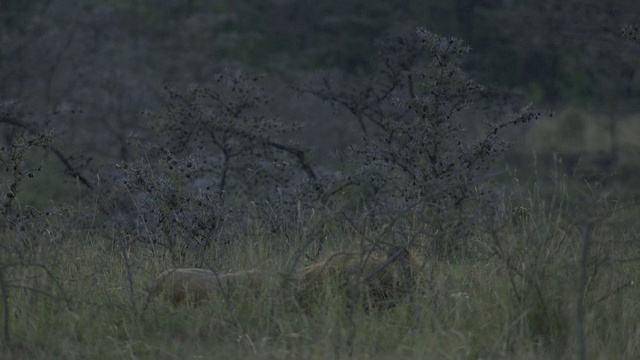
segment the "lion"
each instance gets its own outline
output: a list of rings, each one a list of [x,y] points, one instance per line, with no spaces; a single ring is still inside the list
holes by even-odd
[[[226,274],[219,274],[211,270],[198,268],[175,268],[164,271],[156,278],[150,292],[151,297],[156,297],[162,294],[176,307],[187,299],[195,306],[199,305],[222,291],[229,291],[241,288],[246,289],[255,289],[260,287],[262,283],[262,274],[256,270],[249,270]]]
[[[293,276],[298,285],[296,297],[301,305],[308,308],[309,302],[318,296],[318,290],[329,281],[337,281],[338,289],[346,292],[349,307],[352,307],[355,301],[362,301],[366,311],[387,309],[395,306],[404,299],[411,295],[415,286],[416,272],[418,268],[418,258],[405,248],[393,249],[387,256],[382,256],[370,251],[364,252],[339,252],[331,254],[327,259],[298,269]]]

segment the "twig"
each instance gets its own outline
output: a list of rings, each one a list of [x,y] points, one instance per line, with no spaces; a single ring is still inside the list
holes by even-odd
[[[586,346],[586,341],[584,323],[584,315],[585,311],[584,308],[585,294],[588,278],[588,256],[590,251],[592,227],[594,225],[590,222],[585,225],[583,236],[583,245],[580,263],[580,275],[578,285],[578,294],[576,308],[576,334],[578,346],[578,359],[585,360],[587,351]]]
[[[10,316],[9,305],[8,292],[6,284],[2,267],[0,267],[0,286],[2,294],[2,298],[4,307],[4,321],[3,325],[4,329],[4,338],[6,345],[10,344]]]

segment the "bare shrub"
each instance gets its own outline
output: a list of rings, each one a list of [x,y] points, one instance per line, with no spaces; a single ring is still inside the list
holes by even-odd
[[[157,115],[157,129],[166,141],[165,145],[169,152],[181,156],[194,156],[202,159],[200,170],[220,199],[264,201],[276,201],[286,195],[300,183],[311,183],[310,192],[303,194],[311,200],[320,198],[323,190],[304,148],[288,140],[298,125],[291,121],[285,121],[272,113],[268,107],[270,100],[262,84],[263,78],[247,76],[239,71],[227,70],[214,78],[210,85],[198,86],[185,92],[169,91],[166,101],[166,112]]]
[[[7,138],[7,143],[0,147],[0,181],[3,191],[0,201],[0,211],[2,215],[0,222],[0,290],[2,298],[4,342],[9,343],[11,339],[10,332],[11,315],[10,310],[11,290],[20,290],[49,296],[58,299],[53,290],[59,283],[50,270],[50,264],[42,263],[42,258],[51,255],[41,240],[42,235],[31,229],[42,229],[41,222],[45,216],[33,208],[23,208],[21,187],[39,171],[44,160],[43,151],[48,149],[51,142],[51,136],[44,133],[36,133],[22,129],[16,130],[10,122],[12,109],[7,109],[4,103],[0,105],[0,123],[9,122],[13,131]],[[63,291],[62,298],[68,302]]]
[[[468,209],[479,196],[491,165],[501,157],[508,144],[501,136],[506,128],[529,122],[537,116],[526,108],[505,119],[496,119],[485,111],[486,95],[484,88],[468,77],[461,67],[464,55],[470,50],[458,39],[438,36],[420,28],[414,34],[393,36],[382,42],[376,62],[376,72],[368,78],[359,78],[351,82],[328,76],[308,91],[344,110],[360,126],[363,140],[352,148],[352,171],[347,174],[346,182],[359,185],[361,198],[377,226],[392,224],[400,234],[413,231],[405,220],[409,212],[422,215],[427,226],[418,230],[434,240],[430,247],[440,254],[459,246],[450,239],[463,238]],[[439,238],[432,238],[437,233]]]
[[[209,187],[201,188],[194,186],[193,181],[198,165],[197,159],[191,158],[182,159],[168,154],[163,158],[156,160],[144,160],[120,165],[124,177],[120,180],[123,190],[112,203],[113,220],[117,220],[125,233],[139,242],[151,246],[153,250],[168,253],[175,263],[180,263],[187,256],[192,256],[196,262],[203,263],[203,255],[218,240],[230,214],[229,209],[223,207],[220,200]]]
[[[305,148],[291,141],[292,133],[297,127],[295,123],[278,118],[268,106],[269,99],[263,86],[263,79],[246,75],[239,71],[228,70],[218,75],[207,85],[199,85],[184,91],[168,88],[163,111],[148,113],[158,136],[139,145],[145,155],[143,160],[121,164],[122,176],[119,180],[126,191],[121,192],[110,211],[125,224],[128,232],[145,243],[157,245],[170,253],[177,265],[188,255],[193,255],[199,267],[204,264],[202,257],[207,250],[219,245],[224,246],[250,225],[244,222],[260,222],[276,233],[298,225],[298,220],[309,217],[315,207],[325,201],[323,180],[317,172]]]

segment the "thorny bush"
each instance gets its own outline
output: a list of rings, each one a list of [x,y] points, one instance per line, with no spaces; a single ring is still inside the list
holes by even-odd
[[[503,129],[529,122],[538,116],[526,108],[505,120],[495,121],[492,116],[481,111],[486,100],[484,88],[469,78],[461,68],[463,57],[469,50],[459,39],[438,36],[419,28],[416,33],[406,36],[393,36],[381,43],[376,72],[366,79],[355,79],[357,85],[339,84],[337,80],[325,77],[310,92],[346,111],[360,125],[363,141],[352,147],[354,163],[348,181],[359,185],[366,197],[365,204],[378,224],[393,225],[400,237],[406,240],[409,233],[421,232],[431,235],[438,233],[451,239],[451,231],[457,232],[464,231],[464,218],[468,213],[468,208],[479,195],[490,165],[500,157],[508,144],[501,139]],[[454,244],[440,244],[435,242],[428,245],[442,251]],[[417,223],[423,223],[415,230],[415,214],[419,214]]]
[[[130,198],[134,202],[137,221],[128,225],[138,238],[165,248],[178,259],[184,257],[185,251],[200,256],[216,241],[228,242],[234,238],[247,212],[258,216],[275,231],[282,230],[282,224],[325,201],[324,186],[305,149],[290,140],[298,125],[270,115],[269,99],[261,85],[263,78],[246,76],[239,71],[228,70],[216,76],[209,85],[199,85],[184,91],[167,88],[164,111],[149,114],[157,134],[156,141],[142,145],[145,155],[144,160],[120,165],[124,172],[124,183]],[[275,220],[273,209],[283,209]]]

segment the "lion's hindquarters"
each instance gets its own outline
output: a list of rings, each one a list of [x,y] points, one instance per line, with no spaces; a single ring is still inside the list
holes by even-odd
[[[152,297],[164,294],[175,306],[187,300],[192,301],[194,305],[199,304],[217,294],[223,292],[226,294],[242,290],[255,288],[260,285],[261,277],[261,273],[256,270],[250,270],[227,274],[218,274],[211,270],[194,268],[180,268],[167,270],[157,277],[151,292]]]
[[[206,299],[213,293],[218,290],[219,277],[215,272],[206,269],[188,268],[178,268],[167,270],[158,276],[152,289],[151,294],[157,296],[162,294],[167,298],[176,306],[186,300],[190,300],[196,303],[200,302]]]

